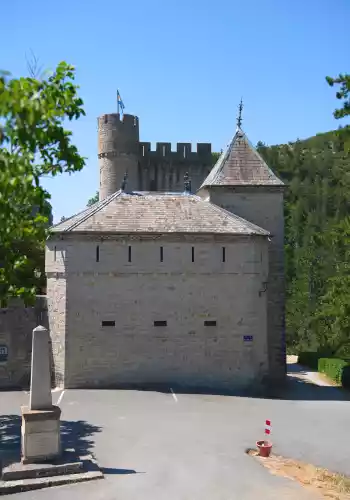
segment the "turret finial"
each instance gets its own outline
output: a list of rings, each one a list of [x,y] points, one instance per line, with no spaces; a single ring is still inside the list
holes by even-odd
[[[237,126],[239,128],[241,128],[242,122],[242,118],[243,104],[243,100],[242,97],[238,108]]]
[[[187,171],[184,175],[184,189],[185,193],[191,193],[191,180]]]
[[[128,176],[127,172],[125,172],[121,185],[120,189],[122,190],[120,191],[125,191],[127,183]]]

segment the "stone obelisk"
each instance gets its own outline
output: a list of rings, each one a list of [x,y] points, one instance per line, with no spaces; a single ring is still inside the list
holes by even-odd
[[[42,326],[38,326],[33,330],[32,343],[31,378],[29,407],[22,407],[22,463],[38,463],[51,460],[59,456],[61,452],[60,435],[60,417],[61,411],[59,407],[52,405],[50,362],[50,354],[49,333],[47,329]]]

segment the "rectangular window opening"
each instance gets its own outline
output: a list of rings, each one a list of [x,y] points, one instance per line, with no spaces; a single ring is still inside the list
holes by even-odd
[[[142,149],[142,156],[145,156],[145,147],[143,144]]]
[[[99,244],[98,246],[97,244],[96,249],[96,262],[99,262],[100,258]]]
[[[105,320],[103,321],[102,322],[102,327],[114,327],[115,325],[115,321],[113,320]]]
[[[160,249],[160,261],[163,262],[163,246],[161,246]]]
[[[131,246],[129,246],[128,249],[128,262],[131,262]]]
[[[192,247],[192,262],[194,262],[194,247]]]
[[[56,245],[54,248],[54,261],[56,261],[56,255],[57,257],[56,253],[57,255]]]
[[[154,321],[154,326],[167,326],[167,321],[159,320],[158,321]]]
[[[217,326],[217,324],[216,320],[205,320],[204,322],[204,326]]]
[[[225,262],[226,260],[226,251],[225,247],[222,247],[222,262]]]
[[[163,158],[165,155],[165,147],[163,144]]]

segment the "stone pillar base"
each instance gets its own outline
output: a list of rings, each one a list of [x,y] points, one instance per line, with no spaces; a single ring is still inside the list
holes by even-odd
[[[21,407],[22,417],[21,436],[22,442],[21,450],[22,454],[21,461],[23,464],[32,463],[38,463],[48,461],[57,458],[61,454],[60,431],[60,422],[61,408],[52,405],[51,409],[43,410],[31,410],[27,407]]]

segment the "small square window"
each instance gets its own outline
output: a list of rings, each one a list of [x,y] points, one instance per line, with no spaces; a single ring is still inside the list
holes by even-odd
[[[102,327],[114,327],[115,325],[115,321],[113,320],[105,320],[103,321],[102,322]]]
[[[167,326],[167,321],[161,320],[159,321],[154,321],[154,326]]]
[[[217,324],[216,320],[205,320],[204,322],[204,326],[217,326]]]

